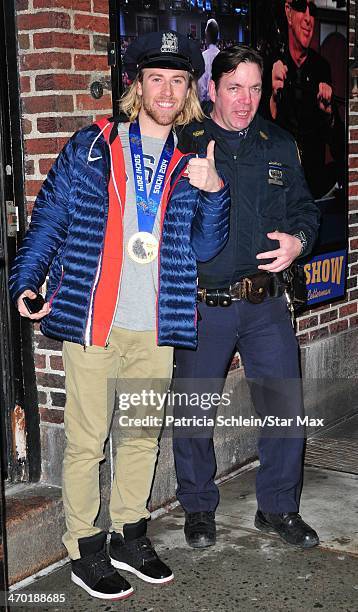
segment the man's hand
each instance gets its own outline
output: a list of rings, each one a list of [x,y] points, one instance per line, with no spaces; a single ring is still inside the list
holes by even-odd
[[[283,88],[287,77],[288,68],[280,59],[273,64],[272,71],[272,93],[276,98],[278,90]]]
[[[319,85],[319,90],[317,96],[318,101],[320,110],[321,110],[328,114],[332,114],[332,107],[331,103],[332,99],[332,87],[326,83],[322,82]]]
[[[223,184],[216,170],[214,156],[215,141],[211,140],[207,147],[207,154],[206,158],[191,158],[188,164],[187,171],[190,184],[195,187],[203,191],[210,192],[217,192],[222,188]]]
[[[23,301],[23,297],[28,297],[31,299],[35,299],[36,295],[33,291],[29,290],[25,290],[18,298],[17,303],[18,310],[21,316],[29,318],[33,320],[38,320],[49,314],[51,308],[49,302],[45,303],[41,310],[34,314],[30,314],[25,305]]]
[[[279,272],[289,267],[292,262],[296,259],[301,252],[302,246],[301,242],[297,237],[281,232],[275,231],[267,234],[267,237],[273,240],[278,240],[281,246],[276,250],[260,253],[255,257],[258,259],[266,259],[275,258],[275,261],[269,264],[263,265],[259,265],[258,268],[270,272]]]
[[[273,64],[272,71],[272,93],[270,101],[270,107],[272,118],[276,120],[277,112],[277,96],[279,90],[283,89],[287,76],[288,68],[280,59]]]

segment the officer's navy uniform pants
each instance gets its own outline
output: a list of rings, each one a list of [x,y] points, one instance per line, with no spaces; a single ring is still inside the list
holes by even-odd
[[[285,297],[267,298],[260,304],[255,305],[243,300],[234,302],[228,307],[210,307],[203,303],[198,304],[198,350],[177,349],[175,353],[176,367],[174,390],[179,389],[189,394],[203,392],[222,393],[226,375],[235,349],[240,352],[256,413],[263,419],[265,415],[282,418],[291,417],[294,423],[290,428],[270,427],[260,428],[258,447],[260,466],[257,473],[256,488],[258,507],[264,512],[277,513],[298,511],[301,488],[304,433],[302,426],[296,428],[297,416],[303,416],[302,395],[297,341],[291,323]],[[219,491],[214,481],[216,464],[212,432],[204,437],[195,433],[189,436],[179,426],[174,428],[174,453],[178,484],[177,497],[186,512],[213,511],[219,503]],[[175,405],[174,412],[175,417],[189,416],[193,410],[190,406],[182,407]],[[224,408],[226,417],[230,412],[230,407]]]

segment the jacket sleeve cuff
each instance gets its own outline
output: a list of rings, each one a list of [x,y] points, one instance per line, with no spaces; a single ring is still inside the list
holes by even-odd
[[[298,256],[299,257],[303,255],[307,249],[308,243],[308,241],[306,235],[302,229],[301,231],[294,233],[293,236],[295,237],[300,241],[301,245],[301,250]]]
[[[10,296],[16,307],[17,305],[17,301],[20,296],[24,291],[29,290],[33,291],[34,293],[38,293],[39,289],[39,288],[34,285],[35,284],[29,282],[24,287],[23,285],[19,288],[14,289],[10,291]]]
[[[306,256],[311,252],[314,245],[314,241],[312,235],[307,231],[300,228],[296,228],[290,231],[291,235],[299,239],[301,243],[301,251],[297,257],[297,260]]]
[[[217,204],[218,206],[221,202],[221,197],[226,196],[229,189],[229,183],[224,179],[220,176],[222,184],[221,188],[217,192],[212,192],[200,191],[202,201],[209,204],[213,205]]]

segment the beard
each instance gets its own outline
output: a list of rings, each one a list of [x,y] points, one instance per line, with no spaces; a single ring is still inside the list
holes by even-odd
[[[159,125],[165,126],[173,124],[175,120],[181,113],[185,105],[185,99],[179,104],[170,109],[161,109],[156,106],[155,107],[155,103],[147,103],[143,96],[142,103],[142,107],[145,112],[153,121]]]

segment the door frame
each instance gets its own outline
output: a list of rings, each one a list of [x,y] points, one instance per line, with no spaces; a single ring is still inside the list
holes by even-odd
[[[33,327],[30,321],[22,319],[10,299],[8,289],[8,274],[18,246],[24,235],[27,225],[27,214],[24,187],[25,183],[23,139],[21,123],[21,108],[17,54],[17,40],[15,0],[0,0],[0,52],[3,60],[0,64],[0,124],[1,152],[0,167],[2,191],[0,195],[2,200],[1,205],[0,231],[2,235],[3,264],[1,276],[1,323],[3,333],[1,337],[3,404],[2,416],[3,422],[3,436],[6,436],[6,455],[3,459],[6,486],[19,482],[36,481],[40,478],[41,462],[39,418],[33,349]],[[20,415],[25,416],[26,458],[18,458],[16,440],[16,424]],[[17,211],[18,226],[14,234],[10,236],[6,201],[12,202],[12,209]]]

